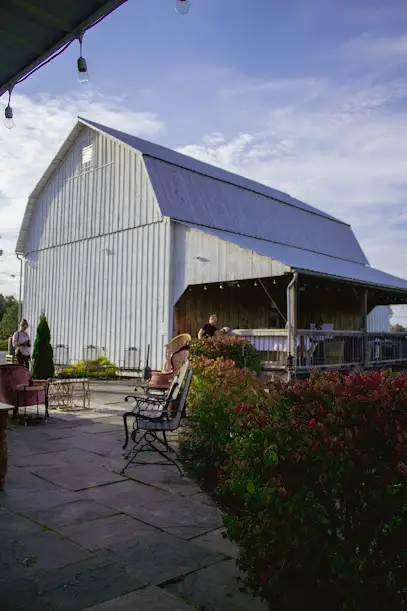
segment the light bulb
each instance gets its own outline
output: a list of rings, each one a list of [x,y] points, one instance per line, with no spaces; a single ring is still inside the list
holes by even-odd
[[[11,129],[13,128],[15,124],[14,122],[13,115],[13,111],[9,103],[8,105],[5,109],[5,113],[4,124],[6,128]]]
[[[207,287],[208,286],[204,285],[204,290],[207,291]]]
[[[175,5],[176,11],[180,14],[187,14],[190,10],[190,5],[189,0],[176,0],[176,4]]]
[[[85,58],[81,55],[78,59],[77,61],[78,73],[78,81],[83,84],[88,83],[89,79],[89,76],[87,68],[87,63]]]
[[[223,285],[221,283],[219,286],[219,289],[223,289]]]
[[[258,285],[257,281],[255,281],[254,284],[255,287],[259,286]]]

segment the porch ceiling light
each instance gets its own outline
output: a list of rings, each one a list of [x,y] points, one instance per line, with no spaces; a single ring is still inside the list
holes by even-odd
[[[177,12],[182,15],[187,14],[190,10],[190,5],[189,0],[176,0],[175,7]]]
[[[89,83],[89,76],[88,72],[86,59],[83,57],[82,53],[83,33],[81,33],[78,38],[80,47],[80,55],[77,61],[78,75],[78,81],[83,84]]]
[[[8,104],[6,108],[5,109],[4,124],[7,129],[11,129],[14,127],[13,110],[11,106],[10,105],[11,97],[11,93],[12,89],[9,89]]]

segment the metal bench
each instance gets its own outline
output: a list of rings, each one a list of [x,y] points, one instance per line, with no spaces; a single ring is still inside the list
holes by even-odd
[[[185,411],[186,401],[192,378],[192,369],[188,369],[184,383],[179,386],[179,391],[174,398],[174,393],[179,384],[175,383],[171,395],[169,394],[165,402],[147,402],[146,409],[139,409],[123,415],[126,439],[123,448],[128,446],[129,434],[127,422],[128,418],[134,418],[133,429],[131,433],[131,438],[134,443],[133,448],[125,456],[127,462],[120,474],[124,474],[130,464],[151,464],[135,460],[141,451],[152,451],[158,453],[167,462],[158,464],[165,464],[170,463],[177,467],[181,475],[185,475],[179,465],[180,459],[176,451],[169,445],[166,435],[167,431],[174,431],[178,429]]]

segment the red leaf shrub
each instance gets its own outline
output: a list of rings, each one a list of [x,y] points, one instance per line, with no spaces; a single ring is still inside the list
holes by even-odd
[[[253,345],[247,339],[234,336],[219,336],[201,340],[192,344],[190,350],[190,358],[193,362],[196,357],[204,357],[215,360],[219,358],[226,360],[233,360],[238,368],[246,368],[259,373],[261,369],[260,355]]]
[[[189,417],[181,439],[183,454],[191,467],[201,479],[211,480],[216,485],[216,474],[227,458],[226,450],[231,440],[233,434],[230,415],[228,409],[239,401],[262,403],[266,398],[262,381],[254,372],[236,367],[234,361],[218,359],[214,360],[204,357],[194,357],[193,362],[194,377],[188,397],[188,409]]]
[[[232,509],[226,520],[229,536],[240,545],[239,565],[246,572],[250,586],[278,610],[303,609],[306,600],[313,608],[341,610],[384,609],[402,609],[407,601],[407,374],[397,376],[376,372],[367,374],[355,373],[345,375],[338,373],[314,375],[308,380],[275,385],[271,389],[268,403],[243,400],[226,410],[235,434],[228,444],[228,458],[218,490],[236,499],[239,507],[244,502],[245,512],[237,514]]]

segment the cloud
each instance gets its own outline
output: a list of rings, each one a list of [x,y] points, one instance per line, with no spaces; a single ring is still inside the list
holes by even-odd
[[[18,233],[28,196],[73,127],[78,116],[88,117],[98,122],[148,138],[155,136],[163,130],[165,124],[153,113],[134,110],[123,96],[107,97],[91,89],[84,92],[63,95],[56,97],[45,95],[30,97],[16,93],[12,96],[12,106],[14,111],[15,125],[14,130],[0,129],[0,221],[1,233],[0,247],[7,254],[0,263],[0,292],[16,292],[18,283],[6,274],[19,273],[19,264],[13,255]],[[0,101],[0,112],[2,112],[1,102],[6,106],[6,96]]]
[[[334,49],[333,56],[339,66],[332,74],[305,74],[300,77],[268,78],[252,77],[221,66],[211,70],[195,69],[167,77],[173,86],[165,100],[156,95],[143,97],[143,108],[147,97],[154,105],[155,113],[135,111],[133,99],[105,97],[95,92],[62,96],[12,96],[17,127],[10,132],[0,129],[0,160],[2,171],[0,186],[0,227],[10,232],[7,241],[10,251],[14,249],[15,238],[28,195],[71,129],[78,115],[160,142],[197,158],[270,185],[351,223],[372,265],[401,277],[407,276],[407,251],[405,247],[407,175],[407,87],[404,75],[394,71],[404,50],[405,37],[384,38],[365,35]],[[352,72],[348,70],[351,57],[360,59],[352,63]],[[175,93],[182,90],[182,105]],[[13,269],[18,271],[18,261]]]
[[[214,139],[209,133],[200,141],[177,148],[182,152],[279,189],[351,223],[372,265],[400,277],[407,277],[407,250],[405,246],[407,226],[405,208],[407,188],[407,87],[404,80],[395,79],[383,85],[368,70],[364,76],[350,79],[307,78],[264,81],[252,79],[224,87],[219,94],[220,99],[228,98],[234,104],[246,110],[241,124],[242,134],[228,137],[217,130]],[[259,106],[259,91],[263,101]]]

